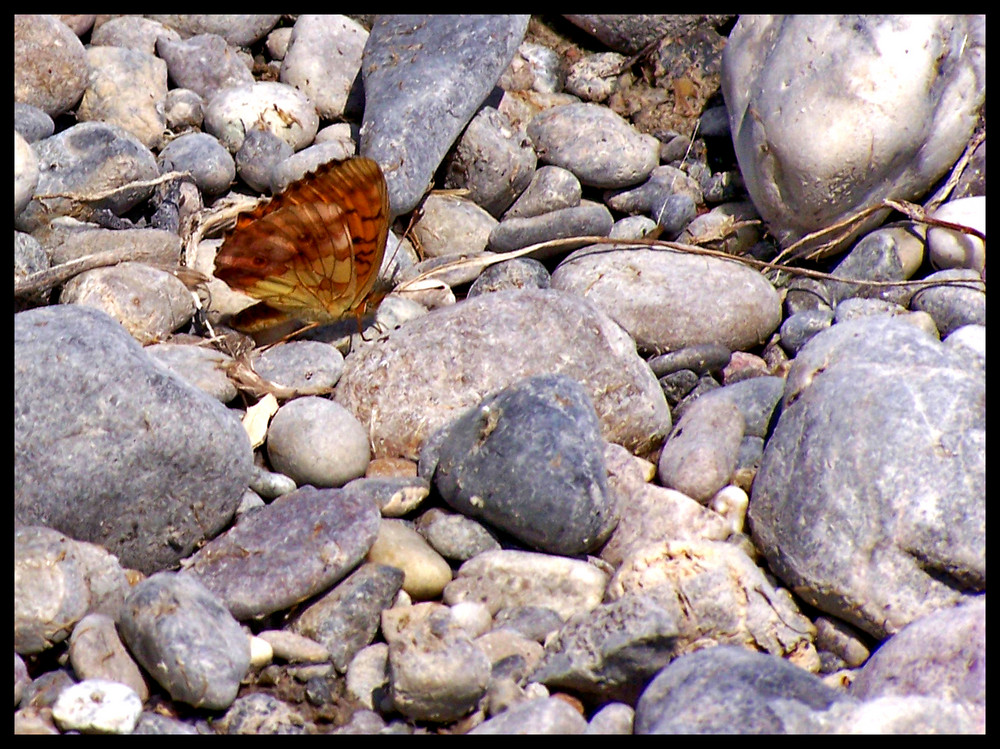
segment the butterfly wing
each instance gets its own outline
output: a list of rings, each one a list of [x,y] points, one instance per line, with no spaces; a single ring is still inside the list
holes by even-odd
[[[389,226],[388,192],[382,172],[374,160],[358,158],[327,164],[292,184],[267,204],[239,218],[236,226],[227,236],[216,259],[216,276],[231,286],[265,302],[270,307],[301,320],[329,323],[343,319],[365,305],[382,263]]]

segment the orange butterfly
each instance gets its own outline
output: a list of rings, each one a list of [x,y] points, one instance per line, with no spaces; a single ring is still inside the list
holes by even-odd
[[[258,333],[290,319],[327,325],[354,316],[359,320],[376,308],[386,291],[375,291],[375,283],[383,258],[390,224],[388,192],[384,176],[376,161],[358,156],[341,162],[327,163],[293,183],[267,203],[238,218],[236,226],[228,233],[216,258],[216,276],[230,286],[262,301],[236,314],[229,324],[245,333]]]

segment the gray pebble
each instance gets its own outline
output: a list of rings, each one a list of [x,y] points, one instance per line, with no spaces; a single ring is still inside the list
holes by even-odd
[[[557,166],[542,166],[535,171],[530,182],[517,199],[504,214],[504,218],[528,218],[564,208],[571,208],[580,205],[582,190],[579,180],[572,172]]]
[[[426,257],[437,257],[449,255],[479,253],[486,249],[490,232],[497,223],[495,218],[474,202],[466,198],[432,193],[424,200],[421,217],[414,227],[414,233],[420,244]]]
[[[173,699],[209,709],[225,709],[235,700],[241,680],[246,674],[250,664],[250,648],[247,636],[219,600],[196,579],[184,573],[163,572],[153,575],[135,586],[126,600],[118,625],[123,639],[132,653],[147,672],[168,691]]]
[[[233,15],[197,14],[161,14],[148,17],[176,31],[185,38],[203,34],[219,34],[231,45],[247,47],[264,38],[280,19],[280,14],[255,14]]]
[[[79,38],[55,16],[37,15],[17,15],[14,24],[14,101],[37,107],[53,118],[73,107],[80,100],[88,81],[87,53]]]
[[[226,605],[236,618],[245,619],[279,611],[327,589],[343,577],[361,561],[375,540],[381,518],[371,499],[353,491],[304,487],[278,498],[265,508],[246,517],[238,524],[200,549],[187,563],[186,574],[196,577]]]
[[[227,150],[213,137],[204,133],[190,133],[174,139],[160,151],[159,163],[163,171],[185,171],[190,172],[195,183],[208,197],[219,195],[229,189],[236,175],[235,162]]]
[[[609,109],[595,104],[582,103],[550,108],[538,114],[528,126],[527,131],[541,160],[567,169],[575,174],[583,184],[606,188],[620,188],[638,184],[648,177],[659,161],[659,142],[651,136],[641,134],[620,116]]]
[[[226,734],[273,735],[295,735],[305,733],[305,718],[289,704],[268,693],[259,692],[243,696],[234,701],[224,715],[212,724],[217,731]]]
[[[254,128],[249,130],[235,155],[235,161],[238,174],[247,185],[261,193],[271,191],[272,175],[276,165],[293,155],[293,148],[285,141],[267,129]]]
[[[76,676],[81,679],[102,679],[121,683],[131,688],[143,703],[149,696],[149,690],[139,668],[127,651],[119,638],[114,619],[102,614],[89,614],[76,625],[70,638],[69,657]]]
[[[499,252],[506,252],[549,240],[580,236],[608,236],[614,223],[610,213],[605,206],[587,201],[582,201],[579,206],[560,209],[539,215],[526,218],[505,218],[490,232],[489,245],[492,250]]]
[[[26,103],[14,102],[14,129],[29,143],[44,139],[52,135],[54,131],[54,123],[51,117],[38,107]]]
[[[653,372],[658,378],[682,370],[690,370],[699,375],[709,373],[720,372],[729,362],[731,358],[731,351],[724,346],[709,343],[690,346],[649,359],[648,363]]]
[[[583,716],[573,707],[565,701],[554,697],[543,697],[529,700],[516,705],[501,714],[491,718],[470,731],[470,735],[511,735],[528,734],[537,735],[554,734],[558,735],[581,734],[586,731],[587,723]]]
[[[925,280],[929,281],[946,280],[952,281],[957,280],[968,281],[968,284],[944,284],[921,288],[913,294],[910,304],[910,309],[926,312],[930,314],[943,338],[963,326],[972,324],[985,325],[986,319],[986,304],[985,283],[977,271],[964,269],[938,271],[927,276]]]
[[[798,350],[811,338],[819,332],[829,327],[833,323],[834,311],[828,309],[820,309],[804,310],[787,317],[780,327],[781,344],[790,357],[794,357]]]
[[[446,558],[463,562],[484,551],[501,549],[500,544],[489,530],[473,519],[464,515],[448,513],[438,508],[430,508],[416,520],[415,528],[437,552]]]
[[[127,48],[153,55],[157,54],[156,45],[157,39],[164,38],[170,41],[180,41],[180,35],[174,30],[154,20],[136,16],[122,16],[109,19],[94,29],[91,35],[91,46],[113,46]]]
[[[294,389],[301,395],[329,393],[341,376],[344,366],[344,357],[337,349],[330,345],[314,341],[288,341],[282,345],[273,347],[261,352],[255,351],[251,360],[255,370],[261,377],[280,386]]]
[[[550,288],[550,275],[546,267],[540,262],[532,258],[517,258],[492,265],[484,270],[475,280],[467,293],[467,298],[476,296],[480,294],[511,289],[532,288],[541,289]]]

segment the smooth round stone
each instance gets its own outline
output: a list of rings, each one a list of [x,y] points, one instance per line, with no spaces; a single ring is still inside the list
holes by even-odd
[[[176,700],[207,709],[224,709],[232,703],[250,664],[250,641],[237,622],[216,598],[197,579],[184,573],[160,572],[138,583],[126,599],[118,625],[123,639],[138,662]]]
[[[932,317],[937,328],[942,336],[946,336],[960,327],[971,324],[986,325],[986,304],[985,283],[977,271],[964,269],[940,270],[927,276],[923,280],[931,282],[941,280],[969,282],[958,284],[943,284],[919,289],[913,295],[909,305],[912,310],[926,312]]]
[[[367,560],[372,563],[388,565],[401,569],[405,575],[402,587],[414,600],[427,600],[437,598],[452,578],[451,568],[445,560],[427,543],[423,537],[402,520],[386,518],[381,523],[378,535],[368,554]]]
[[[369,428],[375,456],[421,457],[421,448],[436,430],[481,401],[483,392],[495,392],[527,376],[546,373],[564,373],[583,384],[598,414],[604,437],[643,455],[658,447],[670,425],[669,410],[658,384],[645,362],[636,355],[633,341],[615,323],[589,303],[572,294],[550,290],[519,289],[482,295],[414,320],[389,333],[384,341],[348,357],[334,396]]]
[[[149,148],[157,148],[161,145],[166,127],[163,105],[167,92],[167,67],[163,60],[149,54],[119,47],[90,46],[87,51],[87,62],[90,72],[88,85],[77,108],[77,118],[80,122],[97,121],[122,127]]]
[[[21,700],[25,688],[31,681],[30,677],[23,659],[15,651],[14,658],[14,706],[17,707]]]
[[[210,14],[206,15],[194,14],[164,14],[147,16],[176,31],[185,38],[206,34],[216,34],[222,36],[229,44],[239,47],[247,47],[264,38],[280,19],[280,14],[254,14],[232,15]]]
[[[209,99],[205,111],[204,128],[222,143],[232,153],[236,153],[242,144],[247,132],[256,127],[266,128],[297,151],[311,143],[318,129],[319,120],[315,107],[304,94],[293,87],[279,82],[261,81],[251,85],[221,89]]]
[[[657,227],[656,222],[646,216],[628,216],[615,222],[609,235],[611,239],[632,240],[638,240],[642,239],[653,232]]]
[[[629,332],[641,350],[654,352],[680,349],[694,344],[714,343],[736,351],[763,344],[780,323],[781,313],[777,292],[761,274],[741,264],[726,260],[669,251],[612,247],[598,245],[578,250],[565,259],[552,274],[553,287],[584,296],[611,316]]]
[[[527,131],[542,161],[573,171],[583,184],[606,188],[620,188],[637,184],[646,179],[659,162],[659,142],[652,136],[641,134],[618,114],[603,106],[582,103],[549,108],[536,115],[528,125]]]
[[[406,16],[380,15],[374,20],[362,67],[366,103],[359,151],[384,165],[394,165],[386,173],[392,214],[406,214],[418,204],[451,146],[482,105],[515,54],[528,26],[529,16],[421,16],[418,21]]]
[[[130,334],[143,344],[159,341],[189,322],[195,311],[191,295],[184,283],[172,274],[143,263],[125,262],[117,265],[98,268],[81,273],[63,285],[59,298],[60,304],[77,304],[98,309],[120,322]]]
[[[481,294],[512,289],[532,288],[543,289],[550,287],[550,275],[544,264],[532,258],[517,258],[492,265],[484,270],[473,283],[467,294],[467,298],[477,296]]]
[[[158,39],[163,38],[170,41],[180,41],[180,34],[156,21],[136,16],[121,16],[108,19],[92,31],[90,42],[92,46],[111,46],[128,48],[151,55],[157,55],[156,45]]]
[[[722,89],[729,111],[735,149],[749,195],[783,248],[807,234],[832,225],[849,214],[889,197],[913,200],[926,192],[957,161],[973,132],[985,95],[985,16],[936,17],[904,15],[857,18],[845,16],[742,16],[733,30],[723,53]],[[883,221],[887,211],[877,211],[837,247],[844,249],[855,236]]]
[[[454,254],[468,254],[482,252],[486,249],[490,232],[497,224],[497,220],[485,210],[471,200],[454,196],[431,193],[423,202],[421,219],[415,225],[413,231],[426,257],[437,257]]]
[[[272,193],[276,194],[280,193],[293,182],[298,180],[315,171],[322,165],[332,161],[343,161],[354,156],[353,146],[343,140],[330,140],[324,143],[311,145],[296,153],[284,160],[275,164],[272,170],[270,189]]]
[[[943,343],[953,351],[976,362],[985,370],[986,360],[986,326],[974,324],[959,327],[944,339]]]
[[[506,116],[492,107],[483,107],[473,118],[456,144],[448,161],[445,182],[445,188],[462,188],[469,191],[469,198],[495,216],[500,216],[528,186],[535,169],[537,158],[529,143],[520,137]]]
[[[62,114],[78,103],[88,83],[87,51],[77,35],[66,25],[53,16],[41,15],[14,15],[14,101],[37,107],[53,118]]]
[[[127,685],[145,702],[149,695],[149,691],[141,672],[119,638],[114,619],[106,615],[94,613],[84,617],[76,626],[70,638],[69,656],[75,674],[82,679],[105,679]]]
[[[578,206],[560,209],[543,214],[526,218],[504,218],[490,233],[489,248],[498,252],[507,252],[550,240],[582,236],[608,236],[615,222],[605,205],[584,201]]]
[[[677,237],[697,214],[697,207],[689,195],[679,194],[668,196],[653,206],[651,214],[658,224],[664,231],[665,236],[672,238]]]
[[[280,80],[301,90],[315,105],[320,118],[327,120],[342,118],[351,87],[361,68],[363,50],[369,35],[368,31],[356,21],[343,15],[314,15],[302,14],[296,19],[280,69]]]
[[[572,172],[557,166],[542,166],[535,171],[529,184],[505,213],[503,218],[528,218],[564,208],[570,208],[580,205],[582,190],[579,180]]]
[[[612,702],[599,709],[589,721],[586,733],[600,735],[629,735],[633,734],[635,711],[631,706],[618,702]]]
[[[254,369],[261,377],[280,386],[294,389],[301,394],[312,394],[329,393],[341,376],[344,366],[344,357],[336,348],[328,344],[314,341],[290,341],[279,346],[275,346],[262,352],[255,352],[252,358]]]
[[[281,407],[272,419],[268,432],[267,448],[269,460],[275,469],[295,479],[297,483],[325,487],[341,486],[351,480],[363,476],[370,460],[370,456],[367,432],[352,413],[339,404],[324,398],[311,396],[291,400]]]
[[[659,378],[660,385],[669,404],[674,407],[686,396],[692,391],[699,381],[699,374],[689,369],[681,369]]]
[[[273,30],[268,34],[265,45],[272,60],[282,60],[287,52],[288,46],[293,29],[290,27],[280,27]]]
[[[346,673],[346,691],[362,705],[370,709],[378,706],[373,696],[379,692],[384,692],[388,681],[388,645],[380,642],[369,646],[359,651],[351,661]]]
[[[130,686],[105,679],[86,679],[63,690],[52,709],[53,718],[61,730],[101,734],[127,734],[132,732],[142,711],[142,700]]]
[[[167,128],[173,131],[183,131],[189,129],[199,129],[203,123],[204,115],[204,99],[194,91],[186,88],[175,88],[168,91],[164,103],[164,112]]]
[[[14,119],[15,131],[21,135],[29,144],[50,136],[54,131],[54,123],[51,117],[38,107],[20,102],[14,102]]]
[[[37,157],[28,142],[15,129],[14,142],[14,212],[15,218],[27,206],[33,196],[39,180],[39,171]]]
[[[605,52],[586,56],[571,65],[566,75],[565,90],[585,101],[599,103],[605,101],[618,87],[617,79],[623,70],[627,57],[615,52]]]
[[[501,529],[535,549],[569,556],[593,550],[605,540],[617,522],[616,496],[608,490],[599,421],[588,394],[577,381],[565,375],[542,375],[522,380],[487,398],[452,422],[442,443],[433,483],[441,497],[456,510]]]
[[[876,281],[899,281],[907,279],[915,273],[923,258],[922,230],[915,231],[911,226],[890,226],[871,232],[861,239],[831,272],[836,278]],[[873,287],[828,279],[823,282],[834,305],[841,300],[855,296],[877,298],[906,305],[914,290],[905,286]]]
[[[130,252],[134,254],[135,261],[167,266],[177,265],[180,259],[181,246],[178,235],[164,230],[154,229],[127,229],[115,230],[96,228],[88,228],[67,234],[60,244],[48,250],[54,265],[82,258],[101,251]]]
[[[40,166],[39,179],[35,194],[53,194],[57,193],[86,194],[101,193],[133,183],[151,180],[160,175],[153,154],[134,136],[118,126],[93,121],[75,125],[33,145]],[[79,203],[65,198],[47,198],[44,204],[33,199],[16,219],[16,228],[29,232],[44,225],[55,217],[70,215],[82,220],[90,218],[96,210],[107,209],[120,216],[149,197],[154,188],[137,186],[116,191],[108,197],[86,203],[82,210]]]
[[[927,243],[929,256],[933,265],[938,269],[955,268],[964,268],[981,271],[985,268],[985,245],[982,239],[972,235],[938,227],[930,226],[927,231]],[[983,195],[953,200],[940,206],[929,217],[973,228],[986,234],[986,197]]]
[[[844,300],[837,305],[834,311],[834,323],[839,323],[863,317],[877,315],[886,315],[899,316],[907,313],[906,308],[897,303],[879,299],[861,298],[853,297]]]
[[[229,152],[213,137],[205,133],[189,133],[173,140],[161,150],[158,161],[163,171],[189,171],[196,185],[209,197],[221,194],[229,189],[236,175],[235,161]]]
[[[266,615],[289,607],[327,589],[341,579],[363,559],[375,539],[381,519],[374,504],[368,497],[353,491],[304,487],[278,498],[264,508],[245,517],[228,531],[207,544],[191,557],[184,574],[194,577],[224,603],[235,617],[242,619]]]
[[[102,544],[126,566],[148,574],[177,563],[200,542],[218,533],[230,522],[250,474],[253,456],[246,433],[236,417],[214,398],[178,378],[152,360],[120,324],[102,312],[80,305],[56,305],[15,314],[15,520],[24,526],[40,522],[84,540]]]
[[[736,466],[737,453],[744,434],[745,424],[742,414],[733,402],[724,398],[700,398],[679,420],[664,447],[658,463],[658,475],[663,485],[677,490],[704,504],[720,489],[728,483]]]

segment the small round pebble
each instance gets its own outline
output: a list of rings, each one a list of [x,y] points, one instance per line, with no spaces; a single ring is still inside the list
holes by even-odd
[[[53,718],[62,731],[79,731],[83,733],[110,734],[127,734],[132,732],[142,711],[142,701],[132,688],[122,683],[100,679],[88,679],[67,688],[60,695],[52,709]]]

